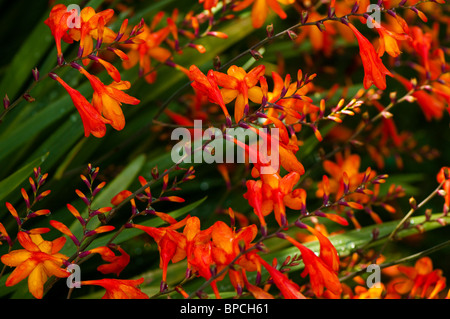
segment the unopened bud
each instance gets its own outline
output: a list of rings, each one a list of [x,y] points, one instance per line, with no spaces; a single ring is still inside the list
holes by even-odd
[[[303,11],[301,15],[301,23],[304,24],[307,22],[309,15],[307,11]]]
[[[30,103],[35,101],[35,100],[29,93],[25,93],[23,96],[23,97],[27,102],[31,102]]]
[[[269,24],[271,25],[267,25],[266,29],[267,35],[268,39],[269,38],[273,37],[274,33],[274,31],[273,24]]]
[[[39,72],[37,68],[34,68],[32,71],[33,77],[35,81],[38,81],[39,79]]]
[[[221,66],[221,60],[219,56],[215,56],[213,60],[213,65],[215,70],[218,71],[220,70]]]
[[[428,222],[431,218],[432,214],[432,210],[430,209],[426,209],[425,212],[425,217]]]
[[[315,24],[317,27],[321,32],[326,30],[326,29],[322,21],[319,21]]]
[[[10,100],[7,94],[6,94],[3,100],[4,108],[4,109],[8,109],[10,105]]]
[[[409,203],[412,209],[415,210],[417,209],[417,203],[414,197],[412,197],[409,199]]]
[[[288,30],[287,33],[289,37],[291,40],[295,40],[298,36],[296,33],[291,30]]]
[[[250,53],[255,60],[259,60],[263,58],[263,57],[260,52],[259,52],[255,50],[250,50]]]

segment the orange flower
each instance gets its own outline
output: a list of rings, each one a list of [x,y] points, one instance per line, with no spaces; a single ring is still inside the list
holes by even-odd
[[[431,33],[423,32],[422,28],[416,27],[410,28],[410,32],[412,39],[411,44],[416,53],[420,58],[422,66],[425,68],[426,72],[430,72],[430,51],[432,44],[432,37]]]
[[[91,134],[98,138],[103,137],[106,133],[106,128],[105,123],[110,123],[110,121],[102,117],[98,112],[86,99],[80,92],[72,88],[59,77],[55,74],[51,73],[50,77],[59,82],[66,90],[69,94],[73,102],[79,113],[82,120],[86,138]]]
[[[94,8],[90,7],[86,7],[81,10],[79,18],[80,24],[70,29],[69,34],[72,39],[80,42],[79,53],[79,57],[84,57],[90,54],[94,48],[93,39],[95,39],[101,43],[112,43],[116,37],[116,34],[110,29],[104,26],[110,21],[114,15],[114,9],[109,9],[96,13]],[[98,32],[100,28],[101,32]]]
[[[248,102],[249,98],[253,102],[261,104],[263,95],[261,88],[256,85],[264,74],[265,70],[265,65],[260,65],[254,68],[247,73],[243,68],[233,65],[228,69],[226,74],[220,72],[214,71],[215,78],[217,79],[217,84],[222,87],[221,92],[225,105],[236,99],[234,115],[236,123],[240,121],[245,113],[248,112],[249,107]]]
[[[6,240],[9,246],[12,246],[13,244],[11,239],[6,229],[2,223],[0,223],[0,245],[2,244],[1,240]]]
[[[274,283],[280,291],[285,299],[307,299],[300,291],[300,287],[295,283],[287,277],[287,275],[282,273],[275,268],[268,264],[267,262],[257,255],[259,261],[269,273]]]
[[[217,267],[218,272],[228,265],[238,256],[242,249],[245,250],[249,249],[252,245],[251,243],[257,235],[257,229],[256,225],[252,225],[241,228],[238,232],[231,228],[223,222],[219,221],[212,226],[212,257]],[[230,278],[233,285],[238,292],[242,291],[243,285],[243,280],[241,272],[230,269],[228,272]],[[244,255],[239,257],[235,264],[240,266],[249,271],[254,271],[258,268],[248,256]]]
[[[186,256],[186,237],[182,234],[178,233],[176,229],[183,227],[190,216],[187,216],[186,218],[167,227],[163,227],[159,228],[139,225],[134,223],[130,226],[144,231],[154,239],[157,244],[160,255],[160,266],[163,270],[162,280],[165,284],[167,276],[167,269],[169,262],[175,263],[183,260]]]
[[[108,264],[101,265],[96,269],[103,274],[108,274],[113,273],[119,276],[122,271],[128,264],[130,260],[130,257],[120,246],[114,247],[122,254],[117,256],[113,252],[110,248],[103,246],[92,249],[88,253],[99,253],[104,261],[109,262]]]
[[[416,261],[414,267],[400,265],[396,267],[400,271],[401,275],[393,279],[388,285],[388,292],[392,293],[396,293],[400,295],[406,295],[410,298],[423,298],[432,299],[437,297],[437,296],[445,287],[446,278],[442,276],[442,271],[438,269],[433,270],[433,265],[432,260],[428,257],[423,257]]]
[[[142,31],[139,35],[136,36],[136,40],[141,40],[143,43],[133,44],[126,44],[126,47],[131,49],[127,54],[129,59],[123,62],[123,66],[125,69],[129,69],[139,63],[139,73],[144,76],[145,80],[150,84],[156,81],[157,74],[155,70],[152,70],[152,58],[164,64],[173,54],[167,49],[160,46],[170,33],[169,25],[157,31],[154,31],[154,27],[158,24],[163,17],[164,13],[161,12],[155,16],[150,27],[144,24]]]
[[[339,268],[339,257],[336,248],[332,244],[328,238],[318,230],[310,226],[305,224],[305,228],[315,236],[316,236],[320,244],[320,257],[334,272],[338,272]]]
[[[213,250],[213,255],[215,260],[218,265],[225,265],[230,263],[241,251],[241,249],[247,250],[252,246],[251,242],[254,240],[257,234],[257,229],[255,224],[243,227],[236,232],[235,230],[231,228],[223,222],[219,221],[212,226],[212,241],[214,245]],[[235,264],[240,264],[240,259],[238,259]]]
[[[257,299],[274,299],[274,297],[263,289],[257,286],[250,284],[248,280],[246,275],[245,270],[242,270],[243,278],[245,286],[250,293]]]
[[[318,236],[321,245],[325,245],[324,249],[321,247],[321,253],[319,257],[311,250],[287,235],[286,239],[294,245],[300,250],[305,267],[301,277],[304,277],[309,274],[310,278],[311,286],[315,295],[320,298],[324,292],[324,288],[329,289],[333,294],[338,295],[342,292],[341,284],[333,267],[336,268],[340,265],[336,264],[336,260],[338,263],[338,257],[335,249],[326,237],[320,236],[318,231],[313,233]],[[313,228],[307,228],[311,230]]]
[[[260,28],[266,20],[268,13],[270,7],[280,18],[285,19],[287,16],[283,10],[279,3],[286,4],[291,4],[295,2],[295,0],[242,0],[232,9],[235,11],[240,11],[246,8],[253,3],[252,11],[251,13],[252,23],[254,28]]]
[[[81,281],[81,285],[97,285],[102,287],[106,289],[106,292],[102,299],[146,299],[150,298],[137,287],[144,282],[144,278],[136,280],[129,280],[107,279],[95,280],[85,281]]]
[[[225,105],[223,97],[218,85],[216,76],[213,70],[208,71],[207,75],[205,75],[199,70],[197,66],[192,65],[189,70],[190,73],[189,78],[193,81],[191,85],[197,92],[203,94],[201,95],[207,96],[208,100],[212,103],[218,104],[221,108],[223,112],[226,117],[227,125],[231,126],[232,121],[228,111]]]
[[[266,208],[268,202],[263,201],[262,185],[262,181],[249,180],[246,182],[247,192],[243,195],[245,199],[247,199],[249,204],[254,210],[254,212],[257,216],[263,229],[266,227],[266,222],[264,216],[269,214],[272,210],[270,208]]]
[[[398,46],[398,41],[407,40],[411,40],[411,38],[408,34],[404,33],[397,33],[387,30],[386,28],[375,22],[374,24],[376,29],[380,36],[379,42],[379,46],[377,50],[378,56],[382,57],[385,51],[392,57],[397,57],[401,52]]]
[[[66,6],[62,4],[58,4],[53,7],[48,18],[44,22],[50,29],[56,43],[58,60],[58,64],[62,66],[63,60],[63,56],[61,48],[61,39],[68,43],[72,43],[74,41],[68,36],[67,32],[69,28],[67,21],[72,14],[72,12],[68,11]]]
[[[347,153],[343,155],[338,153],[335,161],[327,160],[323,161],[323,168],[330,176],[328,183],[324,182],[320,182],[316,194],[319,198],[325,195],[323,186],[327,185],[329,193],[334,194],[337,199],[341,198],[344,194],[346,186],[348,187],[348,191],[354,191],[362,182],[364,178],[369,179],[375,176],[376,172],[370,170],[369,176],[366,177],[366,172],[359,173],[361,162],[360,155]],[[367,198],[364,194],[353,194],[348,196],[355,200],[360,200],[362,201]]]
[[[273,87],[273,91],[268,93],[268,102],[275,103],[283,108],[282,110],[275,108],[270,108],[267,113],[268,116],[277,116],[278,112],[284,114],[285,118],[284,122],[287,124],[292,124],[297,123],[299,119],[308,114],[312,117],[319,109],[318,107],[312,104],[312,99],[306,96],[305,96],[312,87],[312,83],[308,83],[300,88],[298,84],[302,82],[302,73],[300,69],[298,72],[298,77],[296,82],[291,83],[291,77],[288,73],[283,81],[282,77],[277,73],[272,71]],[[282,98],[285,97],[292,97],[294,94],[302,97],[300,98]]]
[[[16,268],[8,277],[5,284],[7,287],[15,285],[27,277],[28,277],[28,289],[35,298],[42,299],[43,295],[43,287],[49,276],[54,276],[62,278],[68,277],[70,273],[60,267],[68,257],[62,254],[58,253],[62,248],[67,240],[63,236],[52,241],[46,241],[38,234],[34,234],[30,235],[22,231],[18,233],[18,240],[24,249],[15,250],[2,256],[1,260],[5,265]]]
[[[130,83],[127,81],[113,82],[109,85],[103,84],[96,76],[92,75],[79,65],[72,63],[72,65],[88,78],[94,91],[92,103],[96,110],[106,118],[109,120],[112,127],[117,130],[122,130],[125,125],[125,119],[121,107],[120,107],[122,103],[137,105],[141,101],[121,91],[130,87]]]
[[[377,87],[382,90],[386,89],[386,82],[385,75],[393,76],[391,72],[383,65],[382,61],[376,52],[373,46],[368,39],[363,36],[352,24],[347,24],[353,32],[357,39],[359,45],[360,53],[364,69],[365,74],[363,83],[366,90],[373,84]]]
[[[415,99],[417,103],[420,107],[427,121],[431,121],[433,119],[439,120],[443,117],[443,113],[446,107],[446,103],[438,98],[434,95],[427,92],[423,90],[416,90],[411,94]],[[395,74],[395,78],[408,90],[413,90],[413,84],[405,78],[399,75],[400,74]]]
[[[186,252],[188,264],[188,269],[194,273],[208,280],[214,275],[211,270],[211,266],[215,264],[212,257],[211,227],[204,230],[200,230],[200,221],[198,217],[190,217],[187,221],[183,233],[186,239]],[[217,299],[221,298],[217,287],[216,280],[212,280],[211,286]]]
[[[296,172],[292,172],[283,177],[278,174],[274,174],[270,175],[266,174],[261,174],[261,181],[247,181],[247,193],[244,194],[244,198],[248,200],[261,222],[261,226],[265,227],[266,223],[263,217],[274,211],[275,218],[279,225],[282,226],[286,224],[286,206],[292,209],[297,210],[305,208],[306,192],[302,189],[292,190],[300,178],[300,175]]]

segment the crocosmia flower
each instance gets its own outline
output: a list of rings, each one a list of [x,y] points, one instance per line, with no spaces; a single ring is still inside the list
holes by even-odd
[[[5,284],[7,287],[15,285],[27,277],[28,277],[28,289],[35,298],[42,299],[44,290],[43,288],[45,283],[50,276],[55,276],[61,278],[69,277],[70,273],[61,267],[63,265],[63,261],[68,259],[68,257],[59,253],[67,240],[63,237],[58,238],[52,241],[46,241],[38,234],[34,234],[30,235],[24,232],[18,232],[18,240],[24,249],[14,250],[9,253],[2,256],[1,260],[5,265],[16,268],[8,277]]]
[[[360,53],[364,69],[365,74],[363,83],[366,90],[373,84],[377,87],[382,90],[386,89],[386,75],[393,76],[391,72],[385,67],[381,59],[378,55],[373,46],[368,39],[363,36],[352,24],[347,24],[351,29],[356,37],[359,45]]]
[[[81,286],[92,285],[100,286],[106,289],[105,295],[101,299],[150,299],[147,295],[140,290],[138,286],[144,282],[144,278],[136,280],[130,280],[108,279],[93,280],[85,281],[81,281]]]
[[[234,113],[236,124],[240,121],[244,115],[246,110],[248,111],[249,105],[249,99],[254,102],[261,104],[263,96],[261,88],[255,85],[259,82],[260,77],[264,75],[265,69],[265,65],[260,65],[247,72],[243,68],[236,66],[232,66],[227,70],[227,74],[213,71],[217,80],[217,84],[222,87],[221,91],[225,105],[236,99]]]
[[[122,103],[136,105],[141,101],[121,91],[130,88],[130,83],[127,81],[113,82],[108,86],[104,84],[95,76],[86,71],[84,68],[74,64],[77,69],[88,78],[92,87],[94,90],[93,99],[92,103],[98,113],[103,115],[109,122],[114,129],[121,130],[125,127],[125,119],[122,111],[120,107]]]
[[[74,105],[78,111],[82,120],[86,138],[91,134],[94,136],[99,138],[104,136],[106,133],[106,127],[105,123],[110,123],[110,121],[102,117],[98,111],[92,106],[80,92],[76,90],[71,87],[59,77],[55,74],[49,75],[55,80],[59,82],[66,90],[69,94],[72,100]]]
[[[69,27],[67,21],[71,17],[72,13],[68,11],[66,6],[62,4],[58,4],[53,7],[48,18],[44,22],[50,29],[53,36],[55,40],[57,49],[58,63],[62,64],[63,60],[63,56],[61,48],[61,39],[68,43],[72,43],[73,41],[67,33]]]

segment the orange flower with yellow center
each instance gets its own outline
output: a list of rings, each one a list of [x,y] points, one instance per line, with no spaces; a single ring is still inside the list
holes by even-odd
[[[72,39],[80,42],[79,53],[79,57],[84,57],[90,54],[94,48],[94,39],[101,42],[107,43],[111,43],[116,39],[116,34],[110,29],[104,26],[114,17],[114,10],[109,9],[96,13],[92,7],[86,7],[81,10],[79,18],[80,24],[74,27],[69,29],[69,34]]]
[[[225,105],[236,99],[234,115],[236,123],[240,121],[249,108],[249,100],[259,104],[262,102],[263,94],[261,88],[256,85],[264,74],[265,70],[265,65],[260,65],[254,68],[247,73],[243,68],[233,65],[227,70],[227,74],[214,71],[214,74],[217,80],[217,84],[222,87],[221,91]]]
[[[7,287],[15,285],[27,277],[28,277],[28,286],[29,290],[34,297],[38,299],[42,299],[44,290],[43,288],[45,283],[50,276],[55,276],[61,278],[67,277],[71,274],[62,268],[63,263],[68,257],[59,253],[66,241],[66,237],[61,237],[51,241],[46,241],[38,234],[34,234],[30,235],[24,232],[18,232],[18,240],[24,249],[15,250],[1,257],[1,261],[6,265],[12,267],[16,267],[14,271],[8,277],[5,284]]]

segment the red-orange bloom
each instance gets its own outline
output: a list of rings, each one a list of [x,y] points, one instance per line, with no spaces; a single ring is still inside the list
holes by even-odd
[[[161,12],[155,16],[150,26],[144,25],[141,33],[135,37],[142,42],[135,44],[127,44],[125,45],[131,49],[127,53],[129,59],[123,62],[123,66],[125,69],[129,69],[139,63],[139,73],[144,76],[145,80],[149,83],[153,83],[156,81],[157,73],[152,67],[152,58],[164,64],[173,54],[167,49],[160,46],[170,33],[169,25],[157,31],[153,30],[163,17],[164,13]]]
[[[225,105],[236,99],[235,106],[234,115],[236,123],[240,121],[249,108],[249,99],[254,102],[259,104],[262,102],[263,94],[261,88],[256,85],[264,74],[265,70],[265,65],[260,65],[254,68],[247,73],[243,68],[233,65],[228,69],[226,74],[220,72],[214,71],[215,78],[217,79],[216,83],[222,87],[221,92]]]
[[[438,120],[442,118],[444,111],[446,107],[446,103],[435,96],[423,90],[415,90],[411,95],[414,97],[417,103],[420,107],[427,121],[431,121],[433,118]],[[409,81],[403,77],[396,73],[395,78],[400,81],[403,86],[408,90],[413,90],[413,84]]]
[[[269,273],[274,283],[280,291],[285,299],[307,299],[300,291],[300,287],[295,283],[287,277],[287,275],[282,273],[275,268],[268,264],[267,262],[257,255],[259,261]]]
[[[445,288],[446,282],[446,278],[442,276],[442,270],[438,269],[433,269],[433,265],[432,260],[428,257],[422,257],[415,263],[414,267],[410,267],[401,265],[396,266],[400,273],[400,275],[392,280],[388,285],[388,292],[392,294],[393,293],[400,295],[406,295],[410,298],[424,298],[431,299],[436,298],[441,291]]]
[[[82,120],[86,138],[91,134],[98,138],[103,137],[106,133],[106,127],[105,123],[110,123],[110,121],[102,117],[99,113],[86,99],[80,92],[72,88],[59,77],[55,74],[51,74],[50,76],[61,84],[66,90],[69,94],[73,102],[79,113]]]
[[[72,39],[80,42],[79,53],[80,58],[88,55],[93,51],[94,47],[93,39],[106,43],[112,43],[116,37],[116,34],[110,29],[104,26],[110,21],[114,15],[114,9],[109,9],[96,13],[92,7],[85,7],[80,11],[79,18],[80,24],[75,26],[69,30],[69,34]]]
[[[261,181],[246,181],[247,193],[244,194],[244,198],[248,200],[260,220],[262,226],[267,225],[263,217],[274,211],[276,221],[281,226],[285,225],[286,221],[286,206],[297,211],[305,207],[306,193],[303,189],[297,189],[293,190],[293,188],[299,180],[300,176],[297,172],[292,172],[283,177],[278,174],[261,174]]]
[[[150,298],[137,287],[144,282],[144,278],[136,280],[128,280],[108,279],[81,281],[81,285],[95,285],[100,286],[106,289],[105,295],[101,299],[146,299]]]
[[[160,266],[163,270],[162,280],[165,284],[167,276],[167,269],[169,262],[175,263],[183,260],[186,256],[186,237],[182,234],[178,233],[176,229],[183,227],[190,216],[187,216],[186,218],[178,222],[167,227],[163,227],[159,228],[139,225],[134,223],[131,227],[140,229],[144,231],[154,239],[158,246],[160,257]]]
[[[326,237],[315,230],[314,234],[317,235],[321,245],[326,245],[322,248],[321,246],[321,253],[319,257],[311,250],[287,235],[286,239],[294,245],[300,250],[305,267],[301,277],[304,277],[309,274],[312,289],[315,295],[319,297],[323,295],[325,287],[330,290],[333,294],[338,295],[342,292],[341,284],[335,271],[339,266],[338,262],[339,260],[335,249]],[[308,229],[313,230],[313,228],[309,228]]]
[[[120,255],[115,255],[113,251],[109,247],[101,246],[88,251],[91,253],[99,253],[104,261],[108,262],[108,264],[101,265],[96,269],[103,274],[108,274],[113,273],[119,276],[122,271],[128,264],[130,260],[130,256],[119,246],[115,247],[120,253]]]
[[[24,249],[15,250],[1,257],[1,261],[6,265],[12,267],[16,267],[14,271],[8,277],[5,284],[7,287],[15,285],[27,277],[28,277],[28,289],[35,298],[42,299],[44,290],[43,287],[49,276],[55,276],[61,278],[69,277],[70,273],[61,268],[63,261],[68,259],[68,257],[59,253],[67,240],[63,237],[58,238],[52,241],[46,241],[38,234],[28,234],[22,231],[18,233],[18,240]]]
[[[74,41],[68,36],[67,32],[69,28],[67,21],[72,14],[72,12],[68,11],[66,6],[62,4],[58,4],[53,7],[48,18],[44,22],[50,29],[56,43],[58,60],[58,64],[63,64],[63,55],[61,49],[61,41],[63,38],[65,42],[71,43]]]
[[[188,268],[196,274],[208,280],[212,277],[211,267],[214,263],[212,258],[211,227],[204,230],[200,230],[200,220],[196,217],[190,217],[187,221],[183,233],[186,239],[186,252],[188,264]],[[216,280],[211,282],[211,286],[217,299],[221,298],[217,287]]]
[[[360,53],[364,69],[365,74],[363,83],[366,90],[373,84],[377,87],[382,90],[386,89],[386,75],[393,76],[391,72],[384,66],[381,59],[376,52],[373,46],[368,39],[363,36],[352,24],[347,24],[351,29],[356,37],[359,45]]]
[[[189,78],[193,81],[191,86],[200,93],[208,97],[208,100],[212,103],[218,104],[221,108],[226,118],[228,126],[231,126],[232,121],[228,111],[225,105],[223,97],[221,92],[218,86],[217,79],[213,70],[208,71],[207,75],[205,75],[199,70],[197,66],[192,65],[189,70],[190,74]]]
[[[88,78],[94,91],[92,104],[99,113],[109,120],[112,127],[117,130],[122,130],[125,125],[125,119],[120,105],[123,103],[135,105],[141,101],[121,91],[130,87],[130,83],[126,81],[117,82],[113,82],[108,86],[104,84],[95,76],[86,71],[84,68],[74,64],[77,69]]]
[[[375,22],[375,27],[380,36],[379,42],[379,46],[377,52],[380,57],[383,56],[384,52],[387,52],[390,56],[395,57],[399,56],[401,52],[398,45],[398,41],[406,40],[410,40],[412,38],[408,34],[404,33],[398,33],[388,30],[384,27]]]
[[[212,226],[212,256],[214,261],[217,266],[217,271],[220,271],[229,264],[238,256],[242,249],[244,250],[249,249],[252,245],[251,243],[257,235],[257,229],[256,225],[252,225],[242,228],[237,232],[223,222],[219,221]],[[243,287],[243,279],[240,272],[231,270],[229,272],[229,276],[234,287],[240,292]],[[249,271],[253,271],[257,269],[257,266],[244,255],[237,259],[234,265],[239,265]]]

